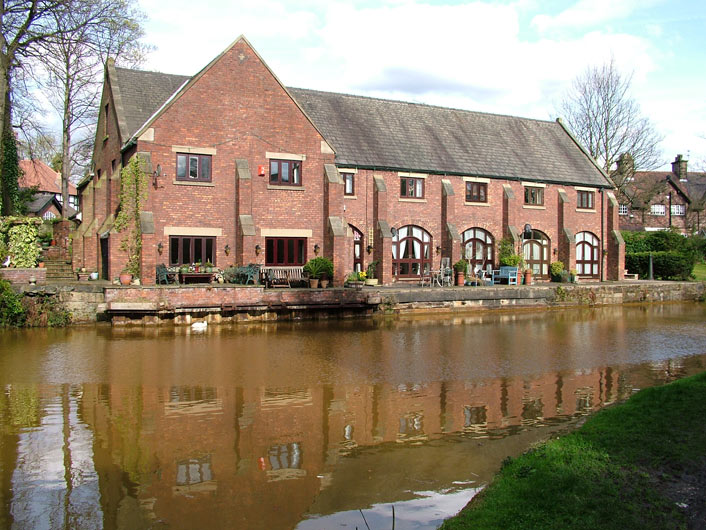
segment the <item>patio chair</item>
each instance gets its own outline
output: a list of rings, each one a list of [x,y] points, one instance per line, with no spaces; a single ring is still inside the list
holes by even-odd
[[[257,285],[259,281],[260,271],[260,264],[249,264],[245,269],[245,285],[251,282],[255,285]]]
[[[450,257],[445,257],[441,258],[439,274],[437,280],[440,286],[451,286],[453,283],[453,271],[450,266]]]
[[[158,264],[156,267],[156,276],[157,284],[164,284],[177,283],[176,273],[169,272],[164,264]]]

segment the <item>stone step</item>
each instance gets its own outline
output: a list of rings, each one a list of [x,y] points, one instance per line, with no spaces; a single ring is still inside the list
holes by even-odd
[[[65,259],[53,260],[45,260],[45,267],[47,270],[46,277],[47,281],[70,281],[76,279],[71,263],[66,263]]]

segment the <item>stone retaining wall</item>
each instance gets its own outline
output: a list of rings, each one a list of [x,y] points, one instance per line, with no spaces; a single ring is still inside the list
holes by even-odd
[[[443,288],[317,289],[265,289],[261,287],[238,287],[230,286],[120,287],[100,285],[95,283],[42,286],[21,285],[15,287],[24,292],[37,291],[56,295],[73,316],[73,323],[87,323],[110,319],[115,324],[189,324],[196,319],[212,322],[256,320],[272,320],[370,315],[375,311],[382,313],[466,312],[470,311],[532,309],[560,307],[614,305],[629,303],[670,302],[703,300],[706,295],[706,282],[646,282],[631,282],[576,284],[549,284],[527,287],[522,286]]]

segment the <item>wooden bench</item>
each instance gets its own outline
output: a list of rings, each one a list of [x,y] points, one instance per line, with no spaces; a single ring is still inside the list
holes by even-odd
[[[261,276],[267,286],[272,287],[291,287],[292,282],[302,282],[306,279],[303,276],[303,266],[265,266],[260,269]]]
[[[518,285],[518,267],[504,266],[497,270],[493,270],[493,274],[492,279],[493,284],[499,284],[503,283],[503,280],[506,280],[508,285]]]

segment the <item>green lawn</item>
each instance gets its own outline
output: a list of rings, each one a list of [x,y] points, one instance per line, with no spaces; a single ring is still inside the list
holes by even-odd
[[[697,281],[706,281],[706,263],[698,263],[694,266],[693,273]]]
[[[541,445],[514,460],[507,460],[491,485],[457,516],[445,522],[441,530],[472,529],[613,529],[637,528],[641,529],[686,528],[686,518],[674,501],[666,497],[664,487],[671,479],[706,457],[706,430],[703,423],[706,413],[706,372],[665,386],[645,389],[623,404],[603,410],[595,415],[578,431]]]

